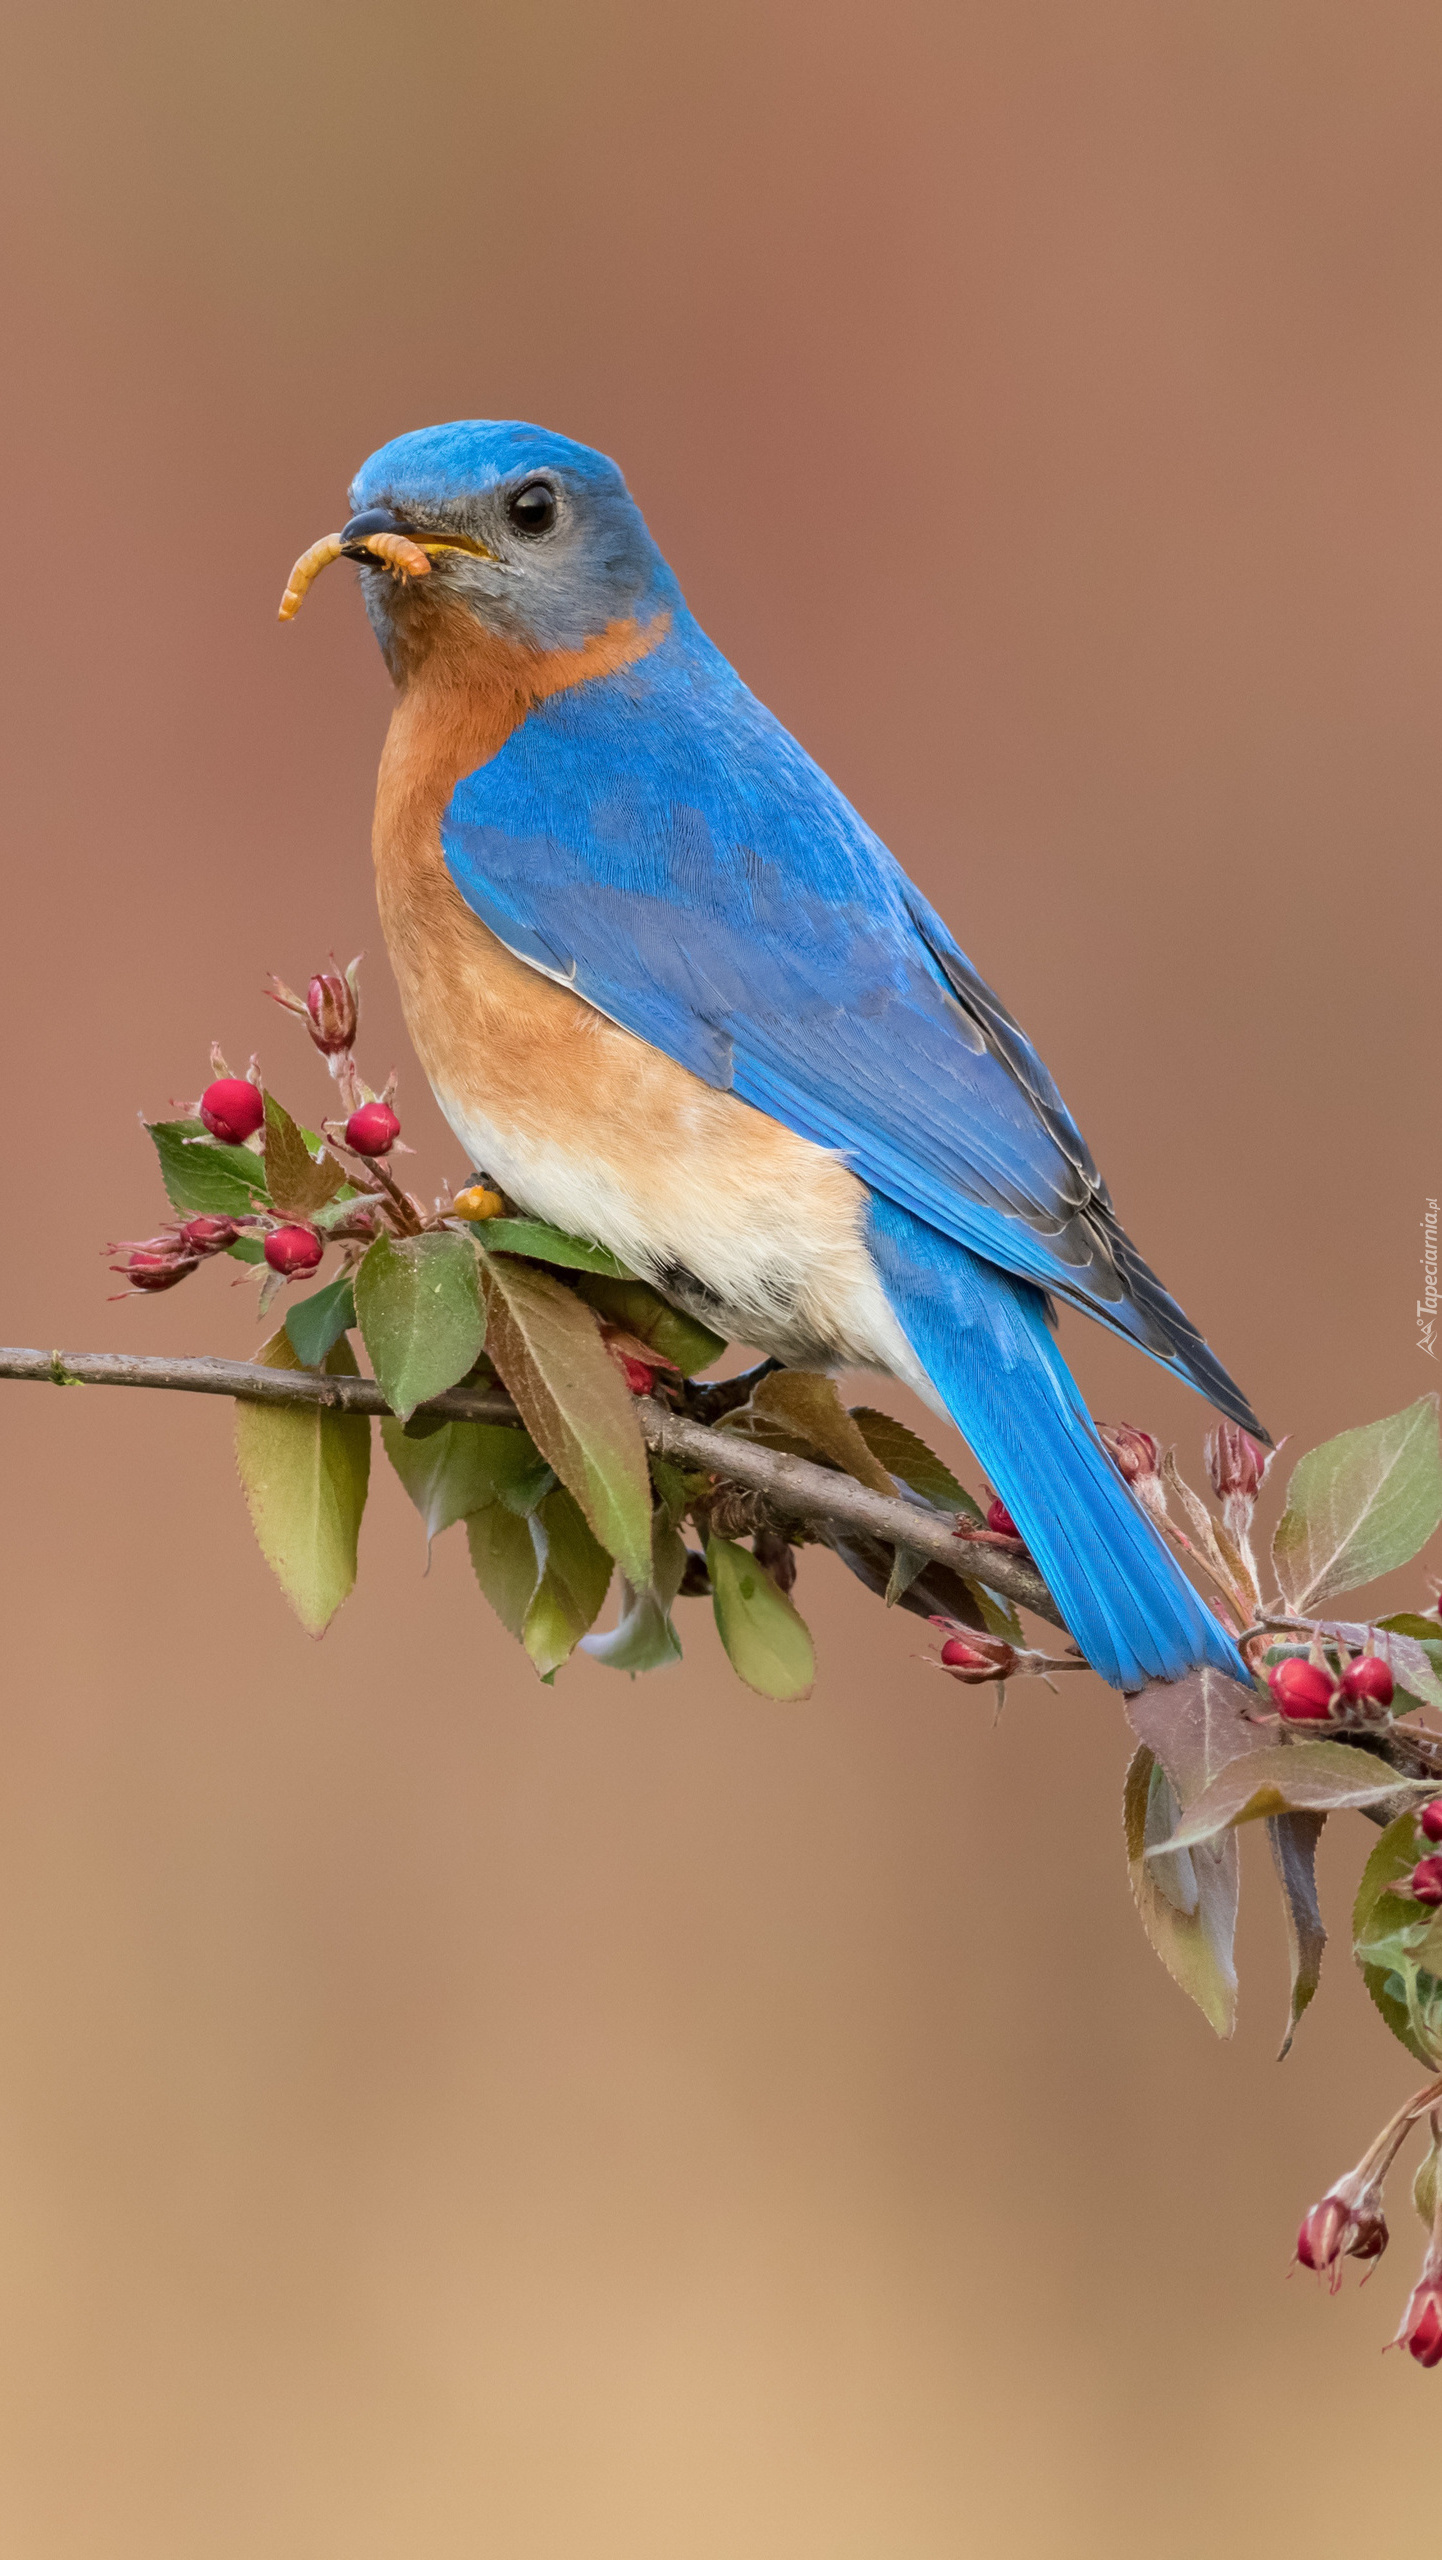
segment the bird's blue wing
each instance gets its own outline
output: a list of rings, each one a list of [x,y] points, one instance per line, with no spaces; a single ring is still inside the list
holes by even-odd
[[[688,621],[636,667],[552,697],[533,711],[492,760],[458,785],[442,822],[444,856],[467,903],[509,948],[702,1077],[840,1154],[874,1190],[999,1266],[1078,1304],[1177,1368],[1225,1411],[1257,1428],[1243,1398],[1121,1231],[1088,1150],[1041,1061],[914,886],[825,775],[747,689]]]

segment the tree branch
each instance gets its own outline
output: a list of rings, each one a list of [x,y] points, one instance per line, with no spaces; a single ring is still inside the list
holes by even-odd
[[[706,1471],[757,1492],[787,1517],[904,1546],[975,1580],[1056,1626],[1064,1625],[1056,1604],[1033,1564],[1022,1557],[972,1545],[941,1516],[897,1498],[884,1497],[841,1473],[689,1420],[651,1398],[637,1397],[634,1405],[644,1441],[655,1454],[683,1468]],[[382,1416],[390,1411],[375,1380],[269,1368],[247,1361],[0,1348],[0,1377],[67,1385],[107,1385],[191,1392],[294,1407],[315,1407]],[[497,1392],[455,1388],[416,1409],[428,1417],[510,1423],[520,1419],[509,1398]]]

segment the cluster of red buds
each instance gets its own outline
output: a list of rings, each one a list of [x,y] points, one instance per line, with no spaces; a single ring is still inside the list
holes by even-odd
[[[1307,1657],[1293,1656],[1276,1663],[1267,1673],[1267,1682],[1280,1716],[1293,1723],[1364,1720],[1388,1713],[1394,1703],[1395,1680],[1389,1664],[1378,1655],[1363,1654],[1334,1671],[1317,1643]]]
[[[1422,1854],[1408,1875],[1391,1886],[1392,1893],[1428,1907],[1442,1906],[1442,1853],[1435,1844],[1442,1843],[1442,1797],[1437,1797],[1422,1806],[1416,1817],[1422,1844]]]
[[[1384,2180],[1390,2157],[1379,2168],[1369,2154],[1355,2170],[1345,2175],[1303,2219],[1296,2241],[1296,2258],[1304,2268],[1328,2275],[1330,2288],[1334,2293],[1340,2284],[1343,2258],[1350,2256],[1362,2261],[1374,2261],[1384,2253],[1390,2237],[1382,2205]]]
[[[1373,2263],[1388,2246],[1389,2233],[1381,2202],[1385,2178],[1412,2125],[1430,2113],[1436,2168],[1440,2119],[1436,2102],[1442,2095],[1442,2084],[1435,2083],[1399,2111],[1355,2169],[1339,2181],[1303,2219],[1296,2242],[1296,2261],[1326,2277],[1334,2294],[1340,2285],[1343,2261],[1347,2256]],[[1405,2346],[1418,2364],[1429,2370],[1442,2363],[1442,2213],[1434,2203],[1432,2230],[1419,2275],[1391,2345]]]
[[[1387,2247],[1389,2235],[1383,2207],[1384,2182],[1413,2125],[1430,2119],[1432,2195],[1430,2235],[1420,2274],[1392,2345],[1405,2345],[1416,2361],[1428,2370],[1442,2361],[1442,2143],[1442,2077],[1404,2103],[1353,2168],[1304,2217],[1297,2236],[1296,2259],[1304,2266],[1328,2277],[1331,2291],[1337,2291],[1345,2257],[1374,2262]],[[1391,1886],[1392,1892],[1427,1905],[1442,1905],[1442,1855],[1423,1855],[1408,1877]],[[1442,1841],[1442,1796],[1424,1804],[1415,1816],[1423,1845]]]
[[[110,1267],[127,1281],[132,1292],[150,1294],[168,1289],[190,1275],[206,1259],[228,1251],[243,1229],[258,1222],[211,1215],[198,1215],[150,1239],[110,1244],[107,1250],[125,1257]]]
[[[328,1241],[368,1243],[378,1231],[378,1217],[388,1210],[408,1232],[426,1224],[424,1212],[400,1192],[387,1172],[375,1179],[353,1176],[363,1195],[340,1217],[328,1217],[325,1234],[309,1222],[259,1214],[238,1218],[196,1216],[158,1236],[108,1248],[123,1258],[112,1265],[133,1292],[152,1293],[173,1287],[209,1257],[227,1251],[246,1229],[258,1234],[265,1266],[276,1281],[300,1278],[319,1268]],[[314,1047],[324,1056],[346,1102],[345,1120],[322,1124],[328,1143],[373,1168],[400,1146],[401,1123],[394,1107],[394,1075],[380,1096],[361,1083],[353,1055],[359,1020],[358,959],[346,969],[316,972],[303,999],[277,979],[268,990],[274,1000],[303,1020]],[[212,1052],[213,1078],[191,1110],[210,1137],[227,1146],[262,1152],[266,1105],[256,1060],[245,1077],[232,1074],[215,1048]],[[487,1215],[501,1207],[499,1199],[487,1193]]]

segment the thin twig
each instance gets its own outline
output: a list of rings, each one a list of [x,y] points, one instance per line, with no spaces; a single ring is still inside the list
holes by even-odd
[[[650,1398],[637,1397],[634,1405],[644,1442],[659,1456],[683,1468],[703,1471],[758,1491],[783,1515],[863,1533],[893,1546],[904,1545],[957,1572],[976,1571],[982,1560],[954,1535],[949,1519],[876,1492],[835,1471],[691,1421]],[[65,1385],[109,1385],[202,1393],[289,1406],[383,1415],[390,1410],[375,1380],[269,1368],[248,1361],[0,1348],[0,1377]],[[1056,1626],[1065,1624],[1056,1603],[1030,1560],[987,1548],[983,1576],[989,1588]],[[519,1421],[510,1399],[493,1391],[455,1388],[416,1409],[439,1420]]]

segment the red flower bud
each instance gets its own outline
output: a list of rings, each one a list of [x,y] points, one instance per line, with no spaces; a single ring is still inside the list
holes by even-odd
[[[1256,1440],[1237,1424],[1223,1420],[1208,1433],[1204,1445],[1206,1461],[1214,1493],[1224,1501],[1239,1497],[1249,1504],[1254,1502],[1266,1471],[1267,1454]]]
[[[275,1229],[265,1237],[264,1258],[271,1270],[287,1277],[302,1275],[315,1269],[323,1259],[324,1246],[321,1238],[311,1226],[292,1224]]]
[[[1017,1658],[1015,1649],[1004,1640],[981,1636],[974,1640],[953,1634],[942,1644],[940,1655],[941,1666],[968,1685],[1004,1680],[1013,1670]],[[940,1618],[932,1623],[944,1625],[949,1622]]]
[[[1424,2270],[1423,2277],[1412,2293],[1400,2327],[1393,2344],[1405,2344],[1416,2361],[1428,2370],[1442,2362],[1442,2276]]]
[[[1342,1697],[1349,1703],[1369,1703],[1383,1709],[1390,1707],[1394,1696],[1394,1681],[1392,1671],[1386,1662],[1377,1656],[1364,1656],[1352,1662],[1344,1672],[1340,1684]]]
[[[400,1132],[400,1121],[389,1105],[381,1100],[362,1105],[350,1115],[345,1128],[345,1143],[356,1153],[369,1158],[382,1156],[389,1152]]]
[[[210,1135],[226,1143],[241,1145],[260,1128],[264,1119],[264,1101],[260,1089],[248,1080],[235,1077],[222,1077],[209,1085],[200,1098],[199,1115]]]
[[[200,1256],[176,1234],[110,1248],[124,1253],[124,1260],[111,1266],[118,1276],[126,1277],[133,1290],[148,1293],[163,1291],[175,1285],[198,1267]]]
[[[1300,1721],[1323,1719],[1329,1715],[1335,1686],[1330,1673],[1310,1661],[1291,1657],[1279,1663],[1267,1673],[1268,1683],[1281,1714],[1289,1720]]]
[[[353,1046],[358,1028],[358,1001],[349,975],[329,971],[316,974],[309,983],[306,1002],[307,1026],[314,1045],[328,1057],[335,1057]]]
[[[1424,1857],[1414,1868],[1408,1881],[1416,1898],[1427,1905],[1442,1905],[1442,1854]]]
[[[1136,1487],[1158,1477],[1160,1470],[1160,1445],[1152,1435],[1136,1426],[1122,1424],[1098,1426],[1100,1435],[1125,1479]]]
[[[679,1375],[675,1362],[661,1354],[639,1337],[620,1325],[603,1323],[601,1327],[602,1338],[611,1357],[621,1371],[630,1392],[634,1395],[650,1395],[655,1392],[658,1375],[664,1371]]]
[[[1442,1797],[1431,1801],[1422,1808],[1419,1818],[1420,1827],[1425,1837],[1431,1842],[1442,1842]]]
[[[235,1220],[220,1215],[200,1215],[185,1222],[179,1230],[180,1238],[201,1257],[227,1250],[241,1232]]]
[[[1388,2244],[1389,2235],[1385,2217],[1371,2189],[1357,2191],[1353,2172],[1305,2216],[1297,2237],[1296,2254],[1299,2263],[1318,2273],[1333,2269],[1344,2254],[1366,2261],[1380,2257]]]
[[[993,1498],[986,1513],[986,1525],[993,1532],[1020,1540],[1021,1534],[1014,1520],[999,1496]]]

